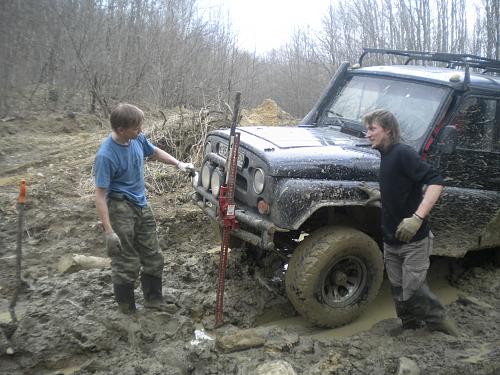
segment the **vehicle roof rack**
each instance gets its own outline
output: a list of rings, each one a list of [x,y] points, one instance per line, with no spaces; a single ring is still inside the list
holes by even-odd
[[[459,66],[465,67],[467,76],[469,73],[469,68],[473,68],[482,69],[482,74],[489,72],[500,74],[500,61],[469,54],[459,54],[436,52],[425,52],[371,48],[363,48],[363,52],[358,61],[360,66],[362,66],[363,59],[367,54],[372,53],[386,55],[402,56],[407,58],[404,64],[407,65],[414,60],[442,62],[447,63],[447,68],[453,69]]]

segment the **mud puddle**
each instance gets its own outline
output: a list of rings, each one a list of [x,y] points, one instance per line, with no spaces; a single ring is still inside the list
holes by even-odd
[[[9,309],[10,302],[6,299],[2,299],[1,301],[0,299],[0,324],[3,323],[9,323],[12,321],[11,316]],[[18,320],[22,319],[23,316],[25,316],[27,309],[28,303],[24,301],[18,301],[15,308],[15,313]]]
[[[256,320],[258,327],[276,327],[284,329],[290,333],[295,333],[300,336],[309,337],[317,339],[346,338],[370,329],[377,323],[383,320],[396,318],[396,315],[390,292],[390,286],[388,280],[385,278],[380,291],[376,298],[359,318],[350,324],[340,327],[332,329],[322,329],[314,326],[308,321],[300,316],[288,317],[282,317],[286,314],[287,306],[276,306],[267,310],[260,316]],[[449,284],[448,280],[449,272],[449,264],[450,260],[444,259],[439,259],[431,265],[428,277],[428,281],[430,288],[443,304],[448,305],[457,300],[458,296],[458,290]]]

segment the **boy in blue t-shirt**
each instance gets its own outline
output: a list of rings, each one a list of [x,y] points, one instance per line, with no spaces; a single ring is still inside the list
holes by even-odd
[[[112,111],[110,119],[112,131],[100,146],[95,158],[95,201],[98,214],[104,228],[107,252],[111,259],[113,290],[120,311],[124,313],[133,313],[136,309],[134,293],[134,285],[139,273],[144,297],[144,307],[173,312],[176,306],[163,302],[162,285],[162,278],[164,259],[159,247],[156,231],[156,223],[151,209],[146,200],[144,185],[144,158],[149,156],[158,161],[175,166],[184,173],[191,173],[194,169],[193,164],[181,162],[166,152],[151,144],[142,133],[142,125],[144,121],[144,112],[137,107],[129,104],[120,104]]]

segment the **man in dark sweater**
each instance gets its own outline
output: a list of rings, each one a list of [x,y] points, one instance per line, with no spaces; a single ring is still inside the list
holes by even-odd
[[[433,235],[429,228],[426,218],[437,201],[443,189],[443,179],[431,166],[423,161],[412,147],[401,143],[399,123],[393,114],[385,110],[376,110],[363,117],[367,128],[367,136],[373,147],[381,153],[380,173],[379,180],[382,208],[382,228],[384,244],[384,263],[390,283],[397,314],[402,322],[401,329],[417,329],[426,325],[431,331],[440,331],[452,335],[457,335],[457,331],[452,321],[446,316],[444,307],[430,290],[426,282],[427,271],[429,267],[432,248]],[[424,185],[428,186],[423,194]]]

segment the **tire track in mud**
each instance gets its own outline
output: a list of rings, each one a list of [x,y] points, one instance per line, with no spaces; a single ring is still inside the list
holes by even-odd
[[[35,153],[31,149],[27,152],[20,152],[15,155],[10,156],[11,161],[6,164],[14,164],[11,168],[5,169],[2,173],[5,177],[13,174],[17,174],[30,168],[37,168],[56,163],[62,160],[78,159],[74,154],[76,152],[87,151],[91,148],[97,150],[95,139],[82,143],[80,139],[71,140],[75,137],[70,136],[71,142],[65,144],[65,149],[53,149],[49,142],[42,148],[37,148]],[[72,166],[78,165],[78,161],[75,161]],[[48,152],[44,152],[47,148]]]

